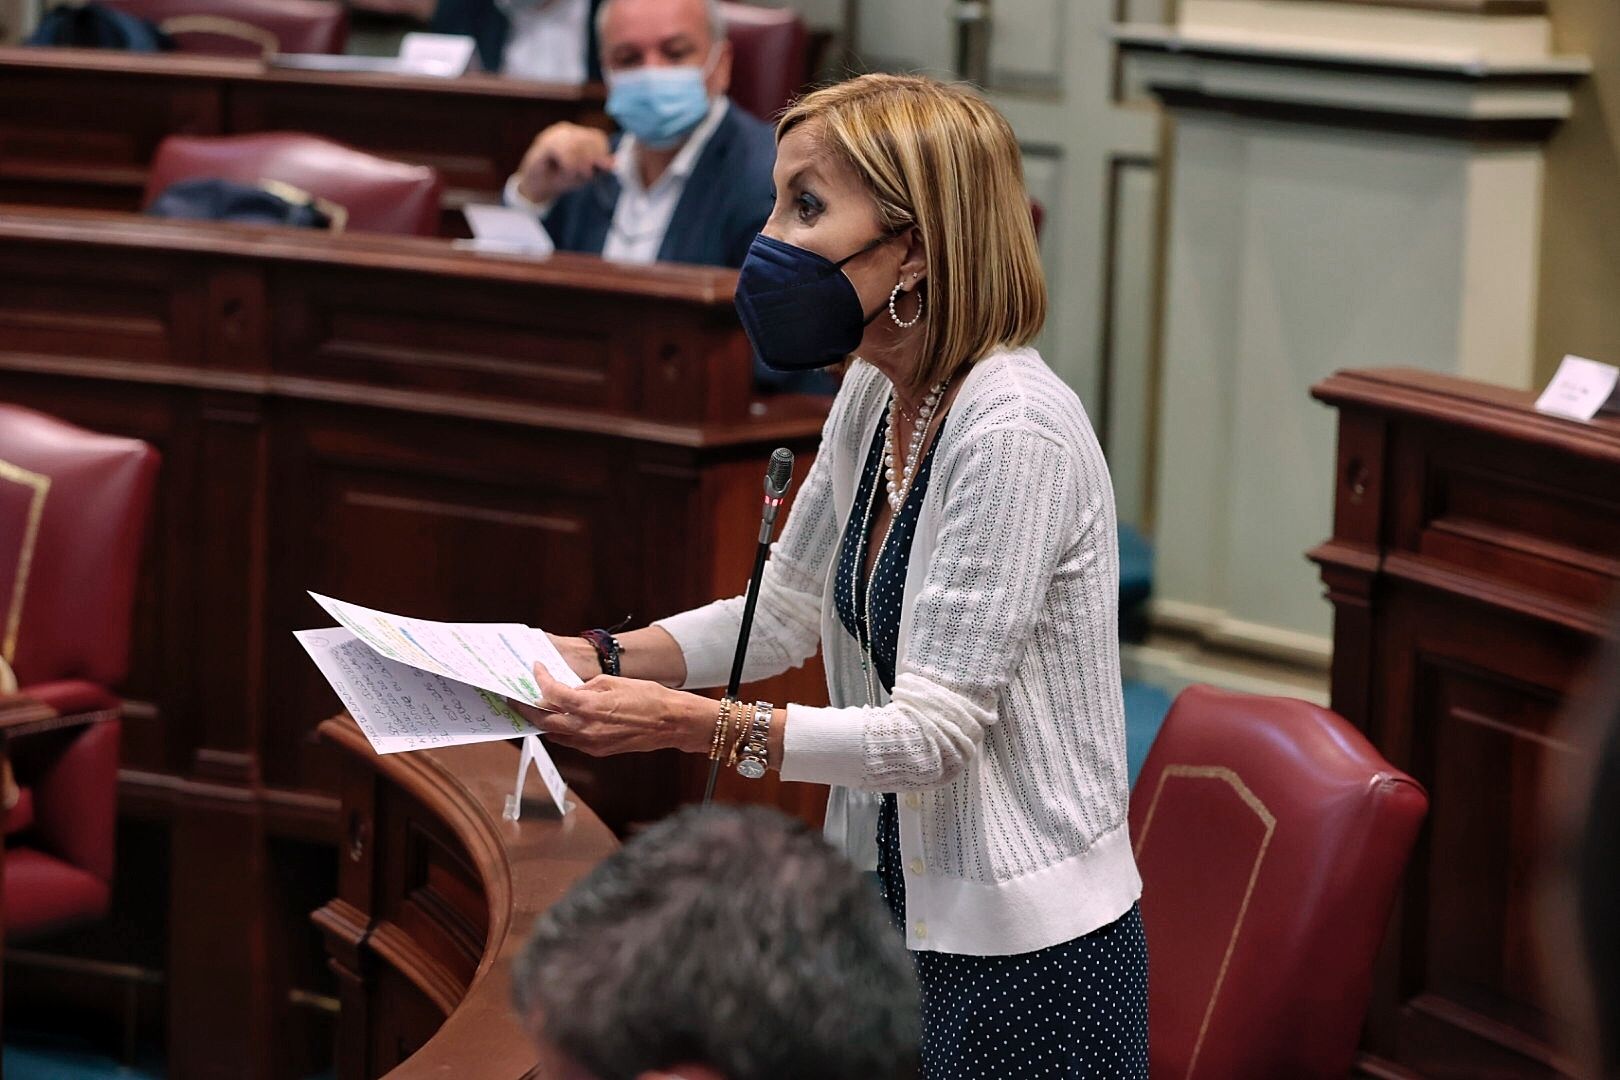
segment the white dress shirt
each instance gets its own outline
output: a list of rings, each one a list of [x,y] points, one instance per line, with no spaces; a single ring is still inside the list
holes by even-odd
[[[558,83],[579,84],[587,80],[588,23],[590,16],[590,0],[544,0],[532,4],[502,3],[510,28],[502,59],[502,73],[510,76]]]
[[[615,152],[614,171],[621,188],[602,253],[604,258],[630,263],[650,263],[656,261],[676,208],[698,159],[729,107],[729,100],[723,96],[713,98],[707,116],[697,126],[661,176],[649,189],[641,183],[638,139],[625,132]],[[551,203],[537,204],[523,197],[518,189],[520,177],[514,173],[505,186],[504,201],[510,206],[527,208],[542,216],[550,209]]]

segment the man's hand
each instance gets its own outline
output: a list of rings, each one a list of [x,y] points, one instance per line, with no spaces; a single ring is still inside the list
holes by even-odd
[[[613,170],[614,162],[607,134],[598,129],[566,122],[559,122],[545,129],[534,140],[519,167],[518,193],[535,204],[548,203],[590,181],[597,172]]]

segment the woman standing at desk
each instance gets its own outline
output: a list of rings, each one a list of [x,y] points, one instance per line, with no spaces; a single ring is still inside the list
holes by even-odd
[[[602,632],[557,643],[588,684],[572,691],[535,672],[557,713],[535,718],[553,740],[597,755],[669,747],[721,755],[749,777],[776,767],[784,778],[833,784],[826,831],[860,866],[877,870],[885,898],[916,959],[924,997],[923,1071],[926,1078],[1147,1076],[1146,948],[1137,901],[1141,888],[1127,833],[1127,777],[1117,642],[1117,557],[1113,492],[1101,451],[1079,401],[1028,346],[1043,324],[1047,302],[1016,142],[1004,119],[970,91],[921,78],[872,75],[818,91],[791,108],[779,123],[775,211],[740,273],[737,306],[764,362],[792,370],[851,360],[816,459],[765,571],[745,678],[775,675],[823,649],[832,707],[723,704],[670,687],[724,685],[741,619],[741,600],[720,601],[615,639]]]

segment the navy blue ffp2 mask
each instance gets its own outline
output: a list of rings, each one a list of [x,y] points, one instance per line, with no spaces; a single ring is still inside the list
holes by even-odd
[[[734,300],[744,328],[757,355],[766,366],[778,371],[800,371],[824,367],[845,360],[859,345],[865,329],[884,309],[867,316],[853,285],[841,267],[894,237],[895,233],[883,235],[836,263],[814,252],[761,234],[755,237],[740,272]]]

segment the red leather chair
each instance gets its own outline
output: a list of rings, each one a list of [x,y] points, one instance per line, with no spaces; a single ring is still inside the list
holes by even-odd
[[[810,77],[807,30],[800,16],[792,10],[759,7],[741,3],[721,2],[720,6],[733,52],[732,73],[729,95],[739,106],[762,119],[771,120],[804,88]]]
[[[1364,737],[1335,713],[1298,700],[1238,694],[1195,685],[1176,698],[1131,794],[1130,826],[1144,888],[1141,904],[1149,948],[1151,1076],[1161,1078],[1296,1080],[1346,1076],[1351,1068],[1370,992],[1373,968],[1415,836],[1426,812],[1428,797],[1420,785],[1388,764]]]
[[[278,52],[342,54],[346,46],[348,26],[346,7],[331,0],[103,0],[111,6],[155,23],[172,37],[180,51],[225,55],[267,56]]]
[[[159,145],[150,170],[142,206],[149,205],[169,184],[192,177],[213,177],[248,183],[269,180],[280,181],[343,207],[347,213],[346,230],[421,235],[437,235],[442,182],[436,170],[373,156],[321,138],[291,132],[233,136],[168,136]]]
[[[19,739],[10,747],[20,798],[2,817],[5,837],[3,907],[6,938],[34,936],[100,917],[106,911],[113,869],[120,703],[113,689],[126,675],[138,563],[158,467],[158,453],[141,441],[95,434],[16,406],[0,404],[0,641],[21,692],[55,714],[49,731]]]

